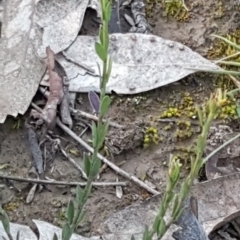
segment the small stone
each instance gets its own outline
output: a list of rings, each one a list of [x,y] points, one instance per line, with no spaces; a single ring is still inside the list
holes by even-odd
[[[184,46],[179,46],[179,50],[182,51],[184,50]]]

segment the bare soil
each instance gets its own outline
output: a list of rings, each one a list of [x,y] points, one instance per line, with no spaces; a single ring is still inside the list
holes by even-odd
[[[146,149],[142,147],[142,142],[135,144],[131,138],[124,144],[122,153],[110,158],[113,162],[129,173],[136,175],[139,179],[147,180],[156,186],[161,193],[165,185],[166,163],[170,154],[176,150],[176,146],[183,149],[190,147],[198,131],[197,127],[192,128],[193,133],[191,137],[179,140],[174,137],[177,127],[175,123],[157,123],[152,120],[158,118],[163,111],[167,109],[171,102],[173,106],[181,102],[184,93],[189,93],[195,103],[201,103],[215,88],[210,75],[199,74],[153,91],[135,96],[115,96],[108,114],[111,120],[123,125],[134,122],[142,122],[146,126],[154,126],[158,131],[158,135],[162,140],[158,145],[152,144]],[[206,56],[211,43],[210,34],[215,33],[220,34],[227,33],[231,30],[239,29],[240,12],[235,9],[234,1],[224,1],[208,0],[202,6],[202,1],[194,1],[195,5],[191,11],[189,20],[181,23],[172,17],[163,17],[161,7],[155,6],[154,17],[148,20],[153,27],[153,34],[185,44],[204,56]],[[75,187],[46,186],[40,192],[36,192],[32,202],[26,205],[26,198],[33,184],[13,182],[14,187],[8,182],[0,180],[0,203],[4,203],[4,207],[7,211],[11,221],[30,225],[35,228],[30,219],[38,219],[47,221],[60,226],[64,220],[64,212],[68,202],[74,195]],[[99,188],[94,188],[87,206],[87,214],[83,224],[78,228],[81,234],[89,235],[95,232],[102,221],[113,212],[123,208],[133,202],[151,197],[148,193],[131,182],[123,191],[123,196],[120,200],[116,196],[116,191],[115,187]],[[32,160],[27,147],[28,143],[25,138],[23,125],[25,116],[20,119],[21,124],[17,130],[13,128],[17,120],[9,117],[4,125],[0,125],[0,168],[4,164],[8,164],[1,172],[16,176],[27,177],[35,177],[30,171],[32,167]],[[66,159],[59,152],[47,169],[45,176],[56,180],[67,181],[82,181],[78,170]],[[64,146],[73,153],[71,156],[81,165],[84,149],[57,128],[56,133],[60,136]],[[120,181],[126,181],[111,170],[107,169],[100,176],[99,181],[116,181],[116,177]],[[76,107],[86,111],[91,112],[87,97],[83,94],[78,96]],[[117,136],[123,139],[122,133],[115,129],[111,129],[110,140],[114,141]],[[94,30],[95,22],[91,20],[85,20],[85,29]],[[77,124],[80,120],[75,118],[73,131],[80,134],[82,130]],[[223,5],[223,9],[221,17],[216,16],[221,1]],[[190,120],[185,117],[183,121]]]

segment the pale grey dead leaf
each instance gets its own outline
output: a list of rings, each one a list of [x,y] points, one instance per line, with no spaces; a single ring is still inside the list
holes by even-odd
[[[38,14],[39,18],[38,23],[43,29],[42,45],[38,51],[38,55],[42,58],[46,58],[46,52],[45,50],[48,45],[52,49],[55,54],[60,52],[64,50],[69,47],[76,38],[81,28],[86,9],[89,3],[89,0],[77,0],[71,1],[63,0],[65,1],[53,0],[50,1],[46,0],[41,0],[38,5]]]
[[[16,238],[18,231],[20,231],[20,239],[23,240],[38,240],[37,236],[35,234],[30,228],[30,227],[24,225],[12,223],[10,223],[10,227],[11,233],[13,237],[13,239],[17,239]],[[4,230],[1,221],[0,223],[0,240],[3,240],[4,238],[4,236],[7,240],[8,238]]]
[[[44,221],[37,220],[33,220],[34,223],[36,224],[39,234],[40,237],[39,240],[51,240],[55,232],[58,237],[58,239],[61,239],[61,233],[62,229]],[[73,234],[71,238],[71,240],[100,240],[100,237],[98,236],[94,236],[90,238],[79,236],[81,235]]]
[[[123,195],[123,191],[121,186],[116,186],[116,194],[117,198],[121,199]],[[119,181],[117,177],[116,180],[117,183]]]
[[[240,173],[236,173],[231,175],[222,177],[198,184],[194,186],[191,192],[192,196],[198,200],[198,220],[203,226],[204,231],[208,234],[212,231],[212,229],[225,219],[227,219],[233,214],[239,211],[240,207],[239,195],[237,193],[240,187]],[[100,227],[98,231],[100,232],[105,240],[112,240],[116,239],[121,240],[130,239],[133,233],[136,239],[142,239],[142,234],[146,225],[151,226],[158,210],[160,198],[158,195],[141,203],[134,204],[116,213],[113,213]],[[171,234],[177,229],[177,226],[173,225],[168,231],[163,239],[166,240],[172,240]]]
[[[123,191],[121,186],[116,186],[116,194],[117,198],[121,199],[123,195]]]
[[[113,61],[112,73],[107,88],[107,93],[113,91],[119,94],[134,94],[154,89],[171,83],[179,80],[196,71],[185,68],[200,66],[206,67],[210,70],[216,70],[221,68],[209,61],[187,47],[177,42],[168,40],[152,35],[133,33],[121,34],[117,33],[110,36],[110,48],[109,52],[112,57]],[[94,45],[97,40],[98,42],[98,37],[88,36],[79,36],[76,40],[63,54],[80,64],[83,63],[98,72],[97,63],[101,62],[95,52]],[[71,80],[69,90],[73,92],[84,92],[95,91],[99,92],[99,77],[90,75],[83,69],[78,74],[74,73],[75,78]],[[70,79],[73,74],[70,69],[75,68],[72,63],[65,61],[67,74]]]
[[[31,203],[33,201],[35,194],[38,184],[34,184],[30,190],[27,196],[26,201],[27,204]]]
[[[39,60],[36,54],[37,49],[40,45],[40,41],[41,35],[39,27],[35,23],[36,18],[35,13],[36,8],[34,0],[16,0],[14,1],[3,1],[3,10],[2,37],[0,41],[0,123],[3,123],[8,115],[16,117],[19,114],[24,114],[37,90],[40,80],[44,73],[45,67]]]

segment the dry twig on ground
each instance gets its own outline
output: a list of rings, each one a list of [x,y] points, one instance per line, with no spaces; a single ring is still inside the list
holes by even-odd
[[[38,184],[42,184],[57,185],[75,186],[79,185],[80,186],[85,186],[86,184],[86,182],[72,182],[49,180],[35,179],[29,178],[25,178],[12,176],[4,175],[0,174],[0,179],[14,180],[15,181],[22,182],[26,182]],[[93,182],[92,185],[96,187],[101,187],[118,186],[127,186],[127,182]]]

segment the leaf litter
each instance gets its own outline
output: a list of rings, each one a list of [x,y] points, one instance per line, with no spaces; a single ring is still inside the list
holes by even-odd
[[[119,34],[111,34],[111,46],[110,53],[113,57],[114,63],[112,78],[107,90],[108,93],[114,92],[124,94],[133,94],[143,92],[178,81],[186,76],[195,72],[195,70],[189,70],[189,68],[209,67],[208,70],[215,70],[220,68],[194,52],[189,48],[177,42],[164,39],[151,35],[142,35],[131,33],[125,35]],[[54,58],[64,67],[64,70],[70,80],[70,91],[79,92],[99,91],[98,80],[97,74],[92,74],[88,69],[94,69],[95,73],[97,72],[97,58],[94,54],[93,45],[97,37],[83,36],[77,36],[87,6],[84,1],[69,1],[59,4],[58,1],[39,1],[37,12],[38,19],[37,21],[38,28],[33,24],[33,31],[30,26],[28,29],[31,33],[36,31],[36,46],[32,47],[31,44],[24,44],[31,50],[35,50],[41,58],[46,56],[45,52],[46,46],[50,45],[53,49],[52,55],[58,53]],[[205,230],[209,233],[214,225],[220,222],[237,210],[237,199],[230,199],[236,203],[233,207],[224,194],[230,189],[234,189],[238,181],[238,174],[228,177],[218,178],[206,183],[201,192],[201,184],[196,185],[194,189],[199,202],[200,214],[199,221],[203,222]],[[11,63],[5,61],[6,52],[0,54],[1,63],[0,68],[4,74],[4,79],[8,79],[8,73],[17,69],[13,60]],[[31,79],[38,79],[38,84],[45,70],[45,67],[36,56],[32,62],[39,61],[37,77]],[[14,46],[13,42],[19,40],[12,34],[14,40],[8,39],[4,36],[0,46]],[[65,34],[64,30],[66,19],[73,24],[73,31],[69,31],[64,39]],[[114,230],[110,235],[108,230],[108,234],[103,236],[106,240],[116,237]],[[39,84],[32,91],[28,91],[30,100],[36,91]],[[224,206],[230,206],[217,213],[219,207],[218,203]],[[208,187],[212,191],[207,196],[203,195]],[[26,1],[20,6],[23,8],[29,6],[26,2],[30,3],[32,1]],[[81,9],[77,15],[76,11],[71,11],[77,6]],[[43,42],[40,41],[41,37],[39,26],[43,31]],[[54,28],[56,28],[55,34],[52,41],[49,36],[54,32]],[[137,233],[139,233],[139,227],[142,223],[137,222]],[[68,95],[68,89],[65,87],[64,97]],[[50,125],[57,114],[54,113],[51,118]],[[145,219],[145,215],[140,218],[138,214],[138,220]],[[212,201],[206,201],[210,198],[215,200],[214,205]],[[31,100],[27,104],[24,111],[18,113],[24,113]],[[145,201],[140,209],[145,207],[147,203]],[[95,2],[91,2],[90,6],[96,6]],[[11,112],[4,115],[10,115],[17,116]],[[209,210],[213,210],[205,214],[204,210]],[[43,233],[47,233],[46,228],[43,228]],[[65,4],[67,7],[62,8],[61,4]],[[40,19],[41,13],[45,16]],[[3,28],[6,34],[6,25]],[[221,198],[216,199],[219,193]],[[128,207],[127,214],[131,213]],[[125,237],[131,238],[126,233]],[[52,14],[55,10],[58,14]],[[33,13],[33,19],[37,19]],[[125,219],[121,223],[126,224]],[[28,16],[27,12],[21,11]],[[60,76],[62,82],[64,77]],[[39,226],[46,224],[42,222]],[[19,71],[15,75],[19,76]],[[198,191],[202,193],[198,196]],[[6,19],[7,14],[3,15]],[[13,24],[9,27],[14,26],[14,20]],[[104,224],[108,224],[106,220]],[[172,239],[169,235],[168,239]]]

